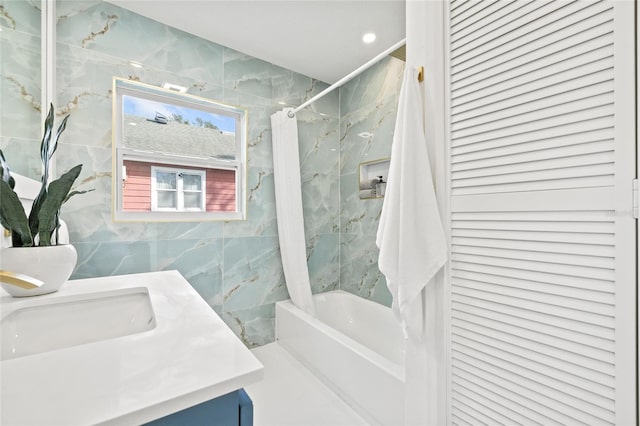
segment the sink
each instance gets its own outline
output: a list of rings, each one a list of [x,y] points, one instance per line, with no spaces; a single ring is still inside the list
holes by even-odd
[[[2,360],[0,364],[0,425],[140,425],[224,395],[258,381],[263,377],[263,366],[221,318],[177,270],[70,280],[57,292],[29,298],[17,298],[0,294],[0,345]]]
[[[6,360],[130,335],[154,329],[156,322],[147,288],[131,288],[125,290],[104,292],[49,299],[34,300],[31,304],[14,310],[3,317],[0,323],[0,335],[1,343],[0,360]]]

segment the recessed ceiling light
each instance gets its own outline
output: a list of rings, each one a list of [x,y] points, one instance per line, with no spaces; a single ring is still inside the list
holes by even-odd
[[[281,101],[276,102],[280,105],[287,105],[286,102],[282,101]]]
[[[376,40],[376,35],[373,33],[367,33],[363,35],[362,40],[365,43],[371,43]]]
[[[132,126],[136,126],[138,124],[134,122],[129,122],[128,124]]]
[[[134,67],[137,68],[141,68],[143,67],[142,64],[132,61],[130,61],[129,64]]]
[[[369,132],[362,132],[356,135],[360,137],[363,138],[370,138],[375,135],[374,134]]]

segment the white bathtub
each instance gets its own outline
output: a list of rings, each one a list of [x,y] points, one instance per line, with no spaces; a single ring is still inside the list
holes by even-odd
[[[404,425],[404,391],[405,387],[404,358],[404,341],[401,330],[389,308],[343,291],[336,291],[313,295],[318,317],[314,318],[294,306],[290,300],[276,303],[276,337],[280,344],[335,392],[366,420],[372,424],[391,425]]]

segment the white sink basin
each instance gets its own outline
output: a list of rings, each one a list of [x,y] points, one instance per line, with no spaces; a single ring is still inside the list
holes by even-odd
[[[131,288],[115,291],[110,291],[58,298],[47,300],[41,299],[11,312],[1,320],[0,327],[1,348],[0,359],[5,360],[130,335],[153,329],[156,323],[147,288]]]
[[[263,375],[263,367],[252,353],[178,271],[162,271],[148,273],[74,280],[68,281],[58,292],[31,298],[17,298],[0,294],[0,316],[2,356],[6,358],[0,362],[0,425],[24,426],[39,425],[134,425],[143,424],[229,393],[260,380]]]

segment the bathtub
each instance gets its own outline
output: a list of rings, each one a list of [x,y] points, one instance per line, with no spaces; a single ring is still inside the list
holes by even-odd
[[[335,291],[313,295],[318,317],[314,318],[294,306],[291,301],[277,302],[276,307],[276,337],[280,345],[290,353],[352,407],[360,415],[371,424],[390,425],[404,425],[404,402],[405,376],[404,359],[405,345],[401,330],[389,308],[343,291]]]

